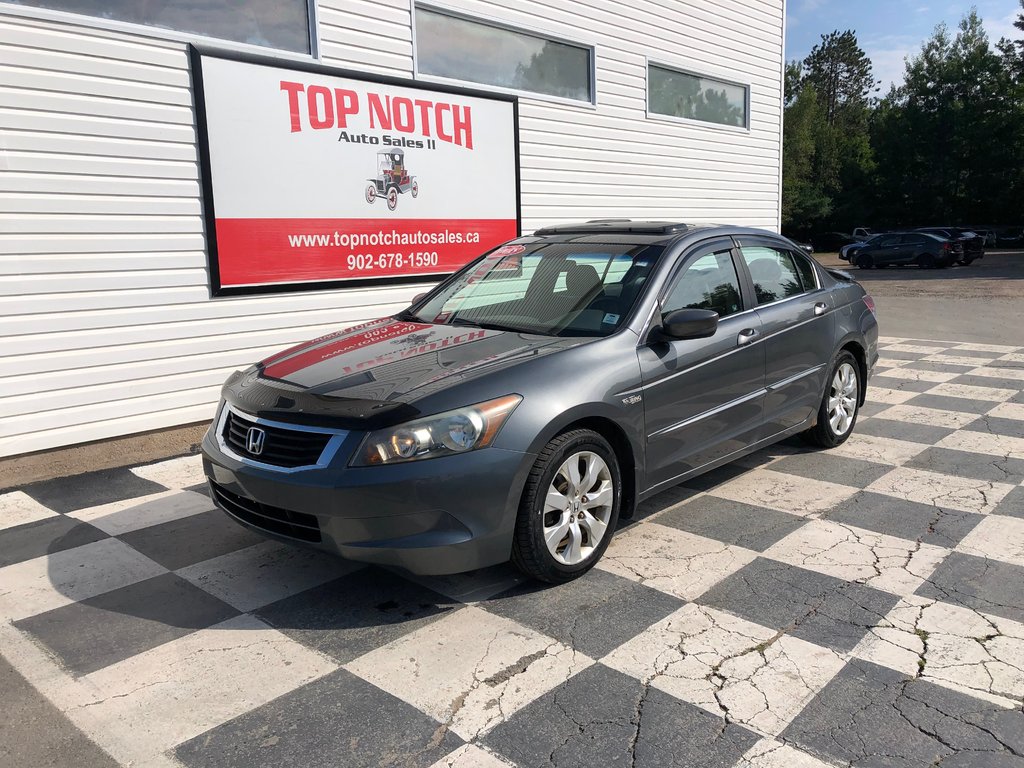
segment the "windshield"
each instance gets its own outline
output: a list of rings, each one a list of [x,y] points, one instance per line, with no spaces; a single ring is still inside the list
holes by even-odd
[[[662,246],[612,245],[557,243],[502,246],[461,273],[439,293],[405,316],[426,323],[475,325],[480,327],[556,336],[606,336],[618,329],[633,307],[647,279],[664,250]]]

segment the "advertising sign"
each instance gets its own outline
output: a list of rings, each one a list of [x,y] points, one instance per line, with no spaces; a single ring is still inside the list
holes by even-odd
[[[333,70],[319,66],[209,52],[190,48],[200,148],[208,247],[213,296],[351,285],[435,280],[519,233],[517,106],[515,98]]]

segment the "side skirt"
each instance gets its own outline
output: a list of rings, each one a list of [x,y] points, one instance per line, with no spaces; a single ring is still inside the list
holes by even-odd
[[[680,483],[732,462],[774,443],[778,442],[792,435],[800,433],[813,426],[816,420],[817,411],[801,423],[751,444],[741,449],[702,466],[688,471],[642,491],[638,495],[638,501],[643,501],[660,492]]]

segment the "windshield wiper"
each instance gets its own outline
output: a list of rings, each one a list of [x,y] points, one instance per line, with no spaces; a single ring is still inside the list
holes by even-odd
[[[531,333],[531,331],[516,327],[491,322],[471,320],[459,317],[453,317],[447,324],[455,326],[467,326],[490,330],[524,333]]]

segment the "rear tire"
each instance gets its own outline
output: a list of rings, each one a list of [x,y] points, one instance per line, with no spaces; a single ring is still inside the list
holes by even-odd
[[[874,259],[869,255],[860,255],[856,257],[856,264],[859,269],[872,269],[874,266]]]
[[[961,260],[961,264],[965,266],[969,266],[972,262],[973,264],[974,259],[966,257]]]
[[[853,432],[859,412],[860,394],[860,371],[857,361],[850,352],[844,350],[836,359],[830,369],[825,392],[820,405],[816,425],[800,435],[809,444],[824,448],[836,447],[846,441]]]
[[[529,475],[520,503],[513,540],[512,561],[525,575],[550,583],[564,583],[583,575],[596,564],[607,548],[619,517],[622,484],[619,466],[614,451],[606,439],[592,430],[580,429],[562,434],[552,440],[540,453]]]

